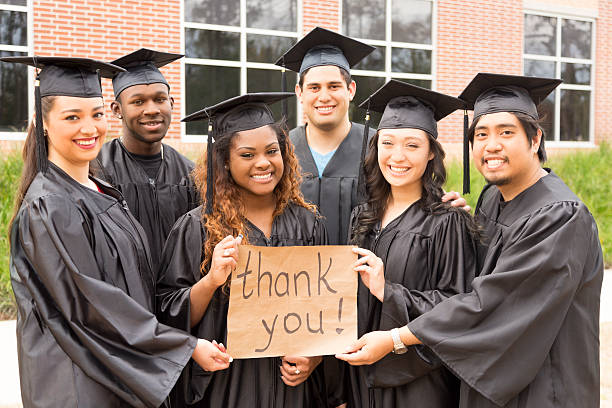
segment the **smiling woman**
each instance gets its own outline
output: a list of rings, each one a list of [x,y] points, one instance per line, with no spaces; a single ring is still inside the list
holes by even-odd
[[[84,58],[24,57],[3,60],[42,67],[36,87],[36,120],[30,127],[24,149],[24,168],[16,202],[15,214],[10,226],[11,281],[18,308],[17,327],[20,377],[23,405],[30,407],[48,407],[50,394],[56,406],[79,406],[83,400],[96,407],[126,406],[143,407],[163,404],[181,371],[191,358],[210,371],[229,366],[229,356],[214,344],[160,324],[154,316],[154,279],[151,269],[149,248],[142,229],[130,213],[121,194],[108,184],[89,175],[89,163],[99,152],[106,128],[99,73],[107,77],[123,68]],[[55,374],[49,382],[49,371]]]
[[[204,200],[203,205],[189,212],[179,219],[170,233],[161,258],[162,263],[157,283],[158,312],[161,320],[198,336],[225,340],[229,305],[226,282],[238,259],[238,245],[242,243],[263,246],[298,246],[327,244],[325,229],[313,206],[305,202],[299,189],[298,161],[282,124],[275,122],[268,105],[290,97],[293,93],[260,93],[239,96],[189,115],[184,121],[209,120],[209,142],[206,154],[194,170],[194,179]],[[211,407],[233,407],[270,406],[302,408],[327,405],[323,370],[321,357],[286,356],[282,358],[239,359],[227,370],[209,375],[191,365],[182,376],[183,386],[177,388],[181,393],[176,406],[195,404]]]

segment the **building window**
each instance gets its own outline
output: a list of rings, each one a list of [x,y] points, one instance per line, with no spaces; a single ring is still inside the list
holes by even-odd
[[[297,41],[300,24],[298,14],[299,0],[184,0],[185,89],[186,113],[190,113],[234,96],[250,92],[281,91],[281,70],[273,63]],[[207,122],[189,122],[186,127],[186,135],[204,135],[207,131]],[[290,129],[296,125],[296,103],[289,103],[289,123]],[[287,70],[287,91],[293,91],[296,81],[296,74]],[[271,106],[276,118],[280,118],[281,103]]]
[[[0,103],[0,139],[8,139],[23,138],[23,133],[27,130],[29,105],[28,101],[28,70],[25,65],[0,62],[0,95],[2,95],[2,103]],[[27,0],[0,0],[0,57],[28,55],[28,23]]]
[[[376,50],[353,68],[352,73],[357,85],[357,92],[349,112],[351,119],[363,123],[365,112],[356,106],[391,78],[402,80],[426,88],[432,89],[434,50],[433,16],[435,12],[433,0],[342,0],[342,33],[374,46]],[[380,114],[372,114],[372,123],[377,124],[380,118]]]
[[[594,43],[594,19],[568,18],[558,16],[526,13],[524,23],[524,52],[523,59],[525,75],[558,78],[565,81],[539,106],[547,141],[556,142],[592,142],[593,124],[593,101]]]

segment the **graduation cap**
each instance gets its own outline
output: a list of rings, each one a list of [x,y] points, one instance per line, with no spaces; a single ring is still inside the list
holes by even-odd
[[[35,88],[35,105],[36,119],[35,117],[37,167],[38,171],[46,172],[48,166],[47,155],[47,148],[44,133],[42,116],[41,98],[47,96],[65,96],[89,98],[94,97],[102,97],[102,91],[100,77],[111,77],[124,69],[115,65],[87,58],[31,56],[27,57],[6,57],[0,58],[1,61],[29,65],[37,68]]]
[[[522,113],[536,120],[540,119],[536,108],[563,80],[557,79],[488,73],[478,73],[459,96],[466,104],[464,118],[464,172],[469,169],[469,150],[467,110],[474,110],[473,120],[487,114],[502,112]],[[464,194],[466,189],[466,182],[464,178]],[[468,178],[467,190],[469,193],[469,178]]]
[[[268,93],[253,93],[231,98],[191,114],[180,120],[184,122],[203,120],[209,120],[207,147],[207,169],[206,214],[212,214],[213,196],[213,169],[212,162],[213,134],[215,139],[241,131],[254,129],[276,123],[268,105],[284,100],[295,95],[294,93],[284,92],[270,92]]]
[[[320,27],[316,27],[305,36],[279,58],[274,64],[282,67],[282,92],[286,91],[285,76],[285,67],[300,74],[313,67],[331,65],[340,67],[349,72],[352,67],[376,49],[375,47],[366,44],[335,32]],[[283,115],[286,117],[287,112],[285,104],[283,102]]]
[[[369,131],[369,110],[383,113],[377,130],[392,129],[415,128],[426,132],[436,139],[438,135],[437,122],[451,113],[464,106],[464,102],[456,98],[398,80],[391,79],[358,106],[367,110],[361,157],[361,163],[364,163]],[[361,166],[358,185],[358,189],[361,198],[365,200],[365,176],[363,166]]]
[[[145,48],[140,49],[115,60],[110,63],[124,68],[127,70],[118,74],[112,80],[115,98],[118,98],[120,93],[127,88],[136,85],[146,85],[156,83],[163,83],[170,88],[169,84],[158,68],[159,68],[183,57],[184,55],[180,54],[161,52]]]

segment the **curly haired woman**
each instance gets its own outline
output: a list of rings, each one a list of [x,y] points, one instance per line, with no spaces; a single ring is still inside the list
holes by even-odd
[[[209,147],[206,158],[194,169],[194,179],[204,200],[203,205],[186,214],[174,225],[164,248],[157,290],[159,316],[162,321],[206,338],[226,338],[227,316],[229,301],[227,279],[237,262],[237,247],[240,242],[263,246],[321,245],[326,243],[326,232],[313,206],[305,202],[300,192],[297,160],[282,125],[275,122],[267,105],[293,95],[286,93],[264,93],[239,96],[188,116],[184,121],[210,119],[216,142],[211,144],[212,133],[209,126]],[[322,357],[279,357],[237,360],[226,370],[213,373],[203,371],[194,363],[184,372],[180,387],[176,392],[177,401],[181,406],[214,407],[308,407],[323,406],[322,372],[316,369]]]

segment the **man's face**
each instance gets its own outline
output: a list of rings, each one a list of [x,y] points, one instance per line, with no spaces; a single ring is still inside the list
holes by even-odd
[[[119,96],[120,100],[120,104],[114,104],[112,107],[115,114],[122,115],[124,127],[128,132],[124,132],[124,137],[133,138],[141,142],[148,143],[152,143],[159,142],[166,134],[170,125],[173,100],[168,93],[168,88],[165,84],[159,83],[136,85],[125,89]]]
[[[473,147],[473,157],[476,167],[488,182],[501,188],[505,186],[520,187],[524,180],[533,174],[534,169],[540,168],[537,152],[539,144],[539,138],[534,138],[531,147],[524,129],[517,117],[513,113],[503,112],[484,115],[480,118],[475,129]]]
[[[302,87],[296,84],[296,93],[302,105],[303,111],[307,117],[309,125],[328,131],[340,126],[345,120],[348,121],[348,111],[349,105],[354,96],[356,87],[355,83],[353,80],[348,87],[338,67],[334,66],[318,66],[311,68],[305,75]]]

